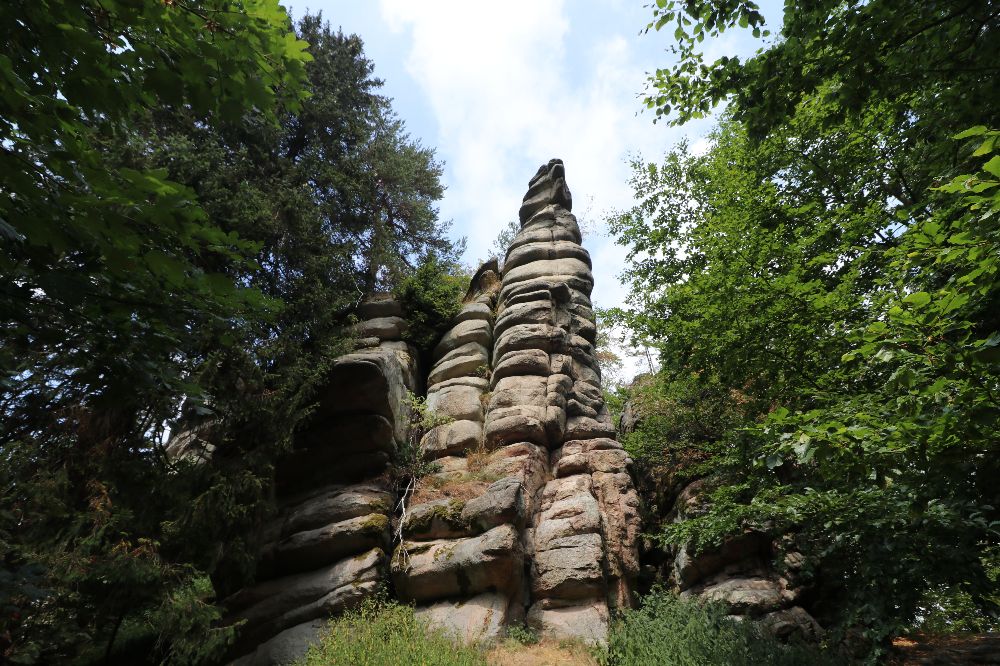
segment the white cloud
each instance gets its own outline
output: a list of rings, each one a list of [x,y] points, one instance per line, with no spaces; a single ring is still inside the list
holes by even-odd
[[[622,16],[621,25],[608,25],[587,16],[588,4],[558,0],[511,0],[499,2],[381,0],[381,16],[398,36],[413,45],[406,55],[406,69],[426,97],[438,124],[437,153],[446,163],[445,182],[448,188],[441,206],[442,218],[455,220],[455,233],[469,237],[468,262],[484,256],[499,230],[515,216],[528,181],[538,166],[554,156],[565,160],[568,183],[574,194],[577,215],[598,223],[608,211],[630,206],[628,155],[638,153],[655,160],[683,135],[680,131],[652,122],[652,114],[638,114],[646,72],[664,65],[665,53],[658,53],[659,62],[641,60],[635,15]],[[594,259],[595,303],[605,307],[622,304],[625,295],[618,279],[626,253],[605,236],[591,235],[584,240]],[[569,52],[568,43],[585,45],[582,51]]]
[[[636,115],[645,72],[657,64],[636,61],[634,25],[608,26],[594,33],[585,52],[567,53],[566,41],[570,30],[585,28],[574,23],[582,16],[573,12],[580,5],[559,0],[492,3],[381,0],[382,16],[394,32],[408,32],[413,46],[406,57],[407,69],[428,99],[439,126],[436,148],[446,163],[447,192],[442,207],[442,216],[454,218],[456,230],[469,236],[470,259],[484,255],[499,227],[515,215],[527,182],[537,166],[553,156],[566,161],[569,183],[577,198],[578,210],[592,199],[591,217],[629,203],[627,154],[639,150],[654,157],[680,136],[663,125],[654,126],[650,114]],[[604,266],[597,282],[603,287],[615,281],[615,266]]]

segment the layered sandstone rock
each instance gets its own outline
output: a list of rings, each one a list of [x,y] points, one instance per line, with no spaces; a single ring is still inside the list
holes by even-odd
[[[824,630],[800,603],[806,590],[800,580],[799,571],[804,562],[802,556],[787,544],[775,543],[759,532],[748,531],[725,542],[718,548],[696,553],[688,547],[677,548],[665,576],[683,596],[725,603],[728,607],[730,615],[737,618],[758,620],[777,637],[816,641],[823,637]],[[672,520],[683,521],[703,510],[701,483],[696,481],[685,487],[678,497]],[[776,554],[785,551],[781,567],[775,566]]]
[[[807,592],[800,573],[805,561],[790,539],[773,540],[762,532],[749,530],[723,542],[719,547],[696,552],[689,546],[667,549],[649,544],[644,552],[644,583],[662,582],[669,585],[684,598],[695,598],[725,603],[733,618],[757,620],[778,638],[793,638],[811,641],[820,640],[825,632],[802,604]],[[703,514],[708,510],[708,479],[689,480],[682,461],[653,468],[637,478],[652,506],[653,519],[665,522],[682,522]],[[620,429],[624,434],[635,430],[645,416],[642,401],[626,403],[621,419]],[[640,385],[649,380],[639,377],[633,385]]]
[[[428,374],[427,407],[441,423],[428,431],[419,442],[424,457],[436,462],[439,471],[421,480],[402,518],[401,538],[391,562],[393,584],[398,598],[416,603],[418,615],[429,623],[469,642],[486,642],[498,638],[508,624],[523,615],[524,552],[520,534],[526,519],[522,477],[490,471],[483,436],[493,343],[495,302],[500,275],[495,261],[477,271],[461,309],[433,352],[434,363]]]
[[[611,608],[631,604],[632,582],[637,572],[638,499],[627,472],[628,458],[614,437],[615,429],[603,400],[593,345],[597,333],[589,297],[593,282],[590,259],[583,247],[561,161],[553,159],[532,178],[520,212],[522,227],[510,246],[499,281],[492,277],[496,267],[480,269],[461,312],[434,351],[435,363],[429,374],[427,406],[451,421],[433,428],[420,442],[426,456],[439,462],[442,470],[422,483],[402,525],[404,538],[392,558],[393,581],[400,597],[417,602],[421,617],[468,640],[496,639],[507,625],[525,620],[544,635],[598,642],[605,640]]]
[[[611,610],[631,604],[637,569],[638,498],[627,470],[631,462],[619,443],[603,398],[594,348],[596,330],[590,295],[593,284],[589,254],[583,249],[561,160],[551,160],[532,179],[520,210],[521,228],[508,250],[502,273],[496,260],[483,266],[474,277],[459,313],[432,352],[432,366],[426,373],[426,404],[436,423],[419,440],[420,453],[437,468],[397,498],[379,478],[408,434],[407,392],[421,392],[414,351],[402,341],[407,318],[397,303],[383,298],[360,306],[357,333],[369,347],[337,359],[316,417],[278,468],[279,517],[266,529],[257,584],[227,600],[231,621],[246,621],[236,651],[242,664],[276,663],[301,654],[320,629],[320,620],[353,605],[383,582],[401,600],[415,604],[420,618],[467,641],[482,642],[499,638],[510,624],[526,622],[545,636],[605,641]]]
[[[610,609],[632,603],[632,585],[638,570],[636,538],[639,527],[638,499],[627,471],[629,460],[615,438],[615,429],[601,393],[600,374],[593,347],[597,329],[589,296],[593,285],[589,254],[583,249],[562,162],[554,159],[541,167],[531,181],[519,213],[522,227],[509,248],[503,272],[495,325],[493,392],[489,402],[484,431],[485,444],[490,448],[533,447],[544,454],[544,473],[528,491],[533,495],[531,519],[523,534],[529,565],[528,623],[545,635],[604,641]]]
[[[243,622],[231,654],[241,666],[288,663],[302,656],[329,618],[355,605],[385,582],[391,545],[391,520],[396,499],[383,474],[399,446],[406,441],[410,419],[407,395],[420,390],[416,350],[401,339],[406,324],[400,304],[390,299],[380,297],[359,306],[361,344],[367,346],[338,358],[333,365],[314,416],[295,440],[294,450],[277,463],[278,516],[264,527],[256,584],[225,600],[229,623]]]

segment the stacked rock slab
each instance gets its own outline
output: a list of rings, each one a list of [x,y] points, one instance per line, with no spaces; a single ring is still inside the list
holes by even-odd
[[[629,605],[637,572],[638,498],[627,470],[629,464],[603,400],[594,347],[596,329],[590,298],[593,281],[589,255],[582,247],[561,160],[551,160],[532,179],[520,210],[521,228],[509,248],[502,272],[495,261],[484,265],[475,276],[460,312],[433,351],[425,402],[435,421],[418,443],[423,456],[438,468],[418,482],[415,492],[395,498],[383,478],[396,449],[408,440],[410,419],[408,393],[421,393],[415,350],[402,341],[406,323],[399,304],[385,298],[360,306],[362,349],[337,359],[313,421],[296,439],[295,449],[278,464],[276,485],[280,514],[266,529],[257,583],[226,600],[230,622],[245,621],[233,653],[240,665],[286,663],[302,655],[327,618],[355,604],[387,580],[398,599],[416,604],[419,617],[468,641],[486,642],[500,637],[508,626],[525,621],[546,637],[605,641],[611,609]],[[390,557],[385,557],[394,536],[400,537]]]
[[[409,422],[406,393],[419,391],[415,349],[401,340],[405,325],[399,303],[382,297],[359,306],[361,349],[338,358],[333,365],[314,418],[296,438],[294,450],[277,463],[278,516],[265,527],[256,583],[225,600],[229,622],[244,621],[231,654],[241,666],[288,663],[302,656],[331,616],[355,605],[386,580],[393,496],[383,474],[397,447],[407,439]]]
[[[546,636],[601,642],[606,638],[610,609],[630,605],[638,563],[636,544],[639,526],[638,498],[627,470],[629,459],[615,436],[615,428],[602,396],[599,368],[595,356],[596,325],[590,299],[593,281],[589,254],[584,250],[561,160],[550,160],[531,180],[519,212],[521,227],[507,253],[497,307],[491,388],[484,428],[484,445],[499,452],[522,453],[544,465],[544,475],[530,477],[538,485],[525,486],[530,519],[522,534],[528,567],[528,624]]]
[[[717,548],[696,552],[690,546],[664,549],[647,541],[642,553],[644,587],[665,582],[683,597],[709,600],[726,604],[732,618],[757,620],[776,637],[819,641],[825,632],[809,612],[807,602],[809,595],[801,574],[806,561],[790,537],[773,540],[763,532],[748,530],[741,534],[727,539]],[[704,514],[709,510],[708,490],[712,487],[705,478],[690,480],[683,461],[652,468],[636,480],[645,486],[642,494],[650,499],[649,509],[664,523],[679,523]],[[641,401],[630,401],[625,405],[618,430],[627,434],[635,431],[649,412]],[[636,379],[633,388],[641,388],[651,377]]]
[[[431,429],[420,441],[424,455],[440,464],[440,471],[421,482],[432,491],[419,490],[402,523],[403,539],[391,560],[394,589],[403,600],[416,602],[421,617],[468,640],[488,641],[523,619],[545,636],[600,642],[606,637],[610,609],[629,604],[637,566],[638,499],[626,469],[629,462],[604,404],[593,344],[597,333],[589,297],[593,284],[588,253],[582,248],[561,161],[554,160],[543,166],[532,180],[520,212],[521,227],[506,256],[501,281],[485,279],[496,269],[488,264],[477,275],[461,312],[434,352],[435,363],[430,372],[427,405],[436,415],[450,420]]]
[[[773,634],[782,639],[793,637],[800,640],[819,641],[825,633],[812,616],[801,604],[807,590],[802,584],[799,573],[805,562],[790,540],[773,541],[762,533],[749,531],[723,543],[719,548],[695,554],[688,547],[678,548],[666,576],[683,597],[694,597],[726,604],[732,617],[758,620]],[[707,510],[703,480],[696,480],[683,488],[676,499],[672,519],[678,522],[691,518]],[[783,552],[781,567],[775,567],[775,555]]]
[[[519,475],[501,475],[487,469],[483,446],[484,398],[488,396],[495,299],[499,281],[497,262],[488,263],[478,271],[458,315],[433,352],[434,363],[429,373],[426,405],[434,419],[442,422],[428,430],[419,441],[423,457],[436,463],[439,471],[425,479],[401,519],[402,540],[391,559],[394,590],[401,599],[417,603],[417,614],[424,620],[470,642],[485,642],[496,638],[514,617],[523,615],[523,551],[520,534],[525,522],[523,487]]]

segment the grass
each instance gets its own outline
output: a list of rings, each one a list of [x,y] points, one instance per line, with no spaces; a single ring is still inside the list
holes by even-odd
[[[480,497],[485,490],[488,484],[482,481],[464,475],[459,478],[425,477],[418,481],[414,492],[411,498],[411,505],[414,506],[436,500],[447,498],[463,502]]]
[[[418,664],[428,666],[483,666],[487,663],[483,652],[477,648],[458,643],[439,631],[430,630],[416,618],[412,607],[388,601],[384,594],[365,599],[359,608],[348,612],[332,622],[320,642],[311,647],[298,666],[395,666],[403,664]]]
[[[416,505],[439,499],[449,498],[461,501],[466,501],[480,497],[488,485],[503,477],[490,467],[493,454],[481,446],[464,452],[467,466],[465,472],[456,476],[432,474],[422,476],[418,479],[414,493],[411,499],[411,505]]]
[[[752,622],[727,620],[723,606],[679,599],[669,592],[658,591],[646,596],[640,608],[627,611],[612,624],[607,648],[594,648],[579,642],[541,640],[531,631],[522,627],[510,627],[508,639],[486,647],[466,645],[439,631],[430,629],[417,618],[412,607],[389,600],[384,593],[365,600],[360,607],[333,621],[319,643],[313,646],[297,666],[392,666],[410,664],[429,666],[532,666],[539,664],[566,666],[757,666],[832,666],[843,662],[817,646],[780,643]]]
[[[482,443],[475,449],[466,450],[466,456],[468,463],[468,473],[471,478],[482,482],[488,484],[503,478],[489,467],[492,461],[492,452],[486,450]]]
[[[317,644],[313,645],[297,666],[399,666],[413,664],[424,666],[525,666],[545,665],[572,666],[598,666],[593,649],[579,642],[540,641],[534,633],[522,627],[512,627],[512,635],[499,643],[484,647],[463,644],[441,632],[430,629],[416,618],[412,607],[390,600],[383,592],[364,601],[359,608],[348,612],[332,622]]]

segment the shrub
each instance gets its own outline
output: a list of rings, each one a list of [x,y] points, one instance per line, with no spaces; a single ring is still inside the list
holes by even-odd
[[[816,666],[841,663],[832,655],[814,646],[795,644],[785,645],[765,632],[754,622],[729,619],[724,606],[681,599],[664,590],[655,590],[644,598],[640,608],[624,612],[611,628],[607,648],[598,655],[603,666],[649,666],[667,664],[674,666],[744,666],[758,665],[779,666]]]
[[[512,625],[507,628],[507,638],[521,645],[534,645],[539,643],[539,635],[532,629],[525,625]]]
[[[1000,630],[1000,620],[995,616],[983,612],[970,593],[954,587],[938,586],[928,589],[925,593],[918,611],[920,620],[917,629],[923,633],[936,636],[967,633],[994,632]]]
[[[403,306],[407,317],[407,331],[405,338],[412,343],[426,356],[441,337],[450,327],[453,319],[461,307],[461,300],[468,286],[469,276],[459,274],[457,268],[439,260],[433,255],[429,255],[412,274],[404,279],[395,292]]]
[[[359,608],[349,612],[332,622],[320,642],[312,646],[306,656],[299,662],[300,666],[396,666],[400,664],[419,664],[427,666],[485,666],[485,658],[478,649],[456,642],[439,631],[430,630],[416,618],[412,607],[388,601],[385,595],[377,595],[365,600]]]
[[[411,414],[411,427],[419,431],[421,435],[437,426],[449,423],[455,420],[452,417],[436,412],[427,405],[427,398],[408,392],[405,399]]]

